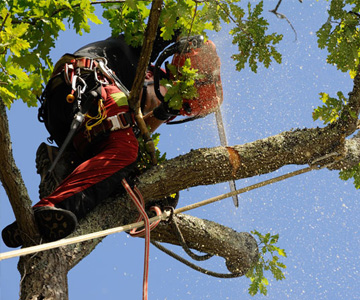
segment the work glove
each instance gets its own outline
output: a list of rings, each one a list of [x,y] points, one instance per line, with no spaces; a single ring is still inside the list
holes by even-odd
[[[180,114],[180,112],[179,110],[175,110],[169,107],[167,102],[163,101],[165,102],[163,102],[153,110],[153,113],[156,118],[160,120],[167,120]]]

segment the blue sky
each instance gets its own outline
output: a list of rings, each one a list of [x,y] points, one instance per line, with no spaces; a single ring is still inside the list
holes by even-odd
[[[302,175],[241,195],[239,208],[235,210],[231,198],[192,211],[188,214],[215,221],[239,231],[250,231],[255,229],[263,233],[280,234],[279,246],[285,249],[288,255],[283,261],[287,266],[286,279],[280,282],[273,280],[269,273],[268,299],[360,299],[358,290],[359,272],[359,227],[358,217],[360,213],[358,193],[350,182],[341,181],[335,171],[321,170]],[[326,64],[326,51],[317,48],[315,32],[326,19],[326,1],[300,3],[296,1],[283,1],[280,9],[291,21],[297,32],[298,40],[286,21],[278,19],[267,11],[274,8],[277,1],[266,1],[264,11],[271,23],[270,30],[282,33],[284,38],[279,47],[284,59],[282,65],[274,64],[268,69],[260,67],[256,75],[247,69],[237,73],[229,55],[236,52],[226,31],[211,36],[217,47],[222,63],[222,78],[224,93],[223,115],[230,145],[246,143],[295,128],[322,126],[320,122],[313,122],[311,114],[314,108],[321,104],[318,93],[326,92],[334,96],[338,90],[346,94],[352,90],[352,82],[348,74],[337,71],[336,67]],[[116,234],[106,238],[94,251],[69,273],[69,289],[70,299],[140,299],[143,267],[143,240],[131,238],[125,234]],[[231,279],[215,279],[191,270],[152,247],[150,253],[149,299],[232,299],[261,299],[261,295],[252,297],[247,294],[249,280],[245,278]],[[40,179],[35,170],[35,154],[38,146],[48,135],[43,125],[37,121],[37,108],[30,108],[19,101],[13,105],[8,114],[15,158],[34,202],[38,202],[38,185]],[[160,148],[170,158],[200,147],[211,147],[219,145],[214,115],[184,125],[162,126]],[[62,34],[52,55],[54,62],[64,53],[74,51],[85,44],[108,37],[111,31],[106,24],[92,27],[92,33],[79,37],[68,31]],[[18,298],[20,278],[16,268],[17,258],[0,262],[0,298],[5,300]],[[226,183],[212,186],[195,188],[182,192],[179,207],[230,191]],[[0,224],[2,228],[14,220],[5,192],[0,188]],[[300,168],[297,166],[287,166],[275,173],[237,181],[239,188]],[[202,265],[216,271],[227,272],[222,259],[214,258]],[[0,252],[10,250],[0,241]],[[181,248],[171,247],[178,253],[182,254]]]

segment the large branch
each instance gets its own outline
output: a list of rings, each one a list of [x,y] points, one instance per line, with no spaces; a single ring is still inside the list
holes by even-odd
[[[344,154],[344,158],[336,164],[351,165],[359,161],[360,155],[358,139],[354,138],[343,143],[334,125],[327,128],[320,128],[289,131],[261,140],[229,148],[219,147],[215,148],[194,150],[185,155],[177,157],[166,162],[162,165],[154,168],[140,176],[138,185],[146,201],[162,198],[170,193],[194,186],[212,184],[228,181],[230,179],[240,179],[271,172],[285,165],[292,164],[304,165],[308,163],[322,155],[337,150]],[[180,226],[189,245],[197,250],[221,256],[228,260],[242,261],[243,270],[256,258],[256,245],[249,234],[232,232],[226,242],[220,240],[222,236],[211,232],[225,232],[229,230],[218,224],[188,216],[180,215]],[[83,222],[76,234],[92,232],[133,222],[137,214],[130,202],[122,198],[108,199]],[[74,251],[77,255],[69,255],[69,269],[93,250],[99,241],[92,241],[85,244],[71,247],[70,252]],[[168,243],[179,244],[171,227],[163,225],[154,232],[153,238]],[[48,151],[44,144],[39,152],[47,155]],[[40,161],[51,163],[47,160],[39,157]],[[60,165],[71,160],[65,159],[60,164]],[[43,170],[48,169],[44,165]],[[246,244],[250,245],[247,249]]]
[[[189,246],[200,251],[223,257],[226,261],[227,266],[233,271],[245,273],[252,263],[256,261],[258,253],[257,244],[254,238],[249,233],[240,233],[213,222],[186,215],[178,215],[177,217],[179,226]],[[75,235],[98,231],[134,222],[138,214],[135,208],[129,199],[125,196],[120,195],[111,199],[107,199],[81,222],[79,227]],[[60,160],[59,164],[54,173],[57,177],[56,180],[48,180],[52,178],[47,177],[47,181],[43,180],[40,188],[41,196],[50,193],[55,187],[59,179],[63,178],[74,167],[71,163],[72,159],[67,155]],[[98,239],[84,243],[67,247],[68,268],[70,269],[91,252],[102,239]],[[180,245],[175,231],[171,224],[162,224],[152,233],[152,239],[155,240]],[[37,153],[37,166],[42,178],[51,163],[49,156],[50,150],[55,148],[41,144]],[[142,194],[147,202],[153,198],[151,193],[149,194]]]
[[[353,89],[349,95],[349,99],[340,116],[339,120],[323,128],[298,129],[281,133],[258,141],[232,147],[221,147],[210,149],[199,149],[166,162],[161,166],[154,168],[143,177],[139,186],[144,194],[151,194],[155,198],[163,196],[167,193],[200,185],[204,185],[251,177],[272,172],[284,166],[293,164],[300,165],[308,164],[328,153],[337,152],[336,163],[330,168],[337,169],[348,168],[359,163],[358,139],[354,138],[349,140],[345,139],[355,132],[357,128],[360,109],[360,63],[354,81]],[[323,161],[322,163],[334,162],[332,157],[332,161]]]
[[[27,245],[35,244],[39,239],[38,231],[36,227],[33,213],[31,207],[31,201],[19,170],[16,165],[15,161],[13,157],[7,116],[4,102],[0,98],[0,179],[8,196],[11,205],[20,228],[23,241]]]

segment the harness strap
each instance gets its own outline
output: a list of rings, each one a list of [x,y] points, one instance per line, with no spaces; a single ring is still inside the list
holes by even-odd
[[[101,134],[113,131],[115,131],[129,128],[135,125],[135,121],[133,113],[127,112],[121,112],[116,115],[108,117],[99,124],[91,128],[88,133],[90,140],[91,140]]]
[[[104,60],[104,58],[99,57],[99,58],[77,57],[71,54],[64,54],[59,60],[56,64],[54,68],[54,70],[51,76],[51,78],[52,78],[58,75],[63,71],[67,72],[71,72],[78,68],[90,71],[93,71],[98,65],[98,60]],[[70,79],[68,74],[64,74]]]

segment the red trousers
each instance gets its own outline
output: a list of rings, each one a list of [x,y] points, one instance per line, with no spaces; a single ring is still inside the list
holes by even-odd
[[[72,211],[78,218],[82,218],[100,202],[104,199],[122,189],[121,183],[121,179],[130,175],[134,171],[134,167],[138,152],[138,143],[132,129],[130,128],[113,132],[94,148],[96,155],[81,164],[56,188],[54,192],[37,203],[34,207],[47,206],[54,206]]]

